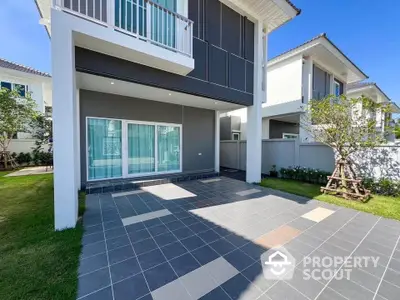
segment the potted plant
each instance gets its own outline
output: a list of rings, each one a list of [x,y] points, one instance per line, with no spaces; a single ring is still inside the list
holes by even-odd
[[[278,171],[276,169],[276,165],[272,165],[272,169],[270,171],[270,177],[278,177]]]

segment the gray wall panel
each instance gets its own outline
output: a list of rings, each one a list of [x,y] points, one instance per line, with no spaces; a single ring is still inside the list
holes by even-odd
[[[270,120],[269,127],[269,135],[270,139],[279,139],[283,137],[283,133],[286,133],[299,134],[299,125],[297,124],[286,122],[278,121],[274,120]]]
[[[83,90],[80,90],[80,122],[81,166],[81,181],[86,182],[86,116],[97,117],[114,118],[131,120],[172,123],[182,124],[182,133],[183,141],[182,152],[182,166],[183,172],[188,172],[214,169],[214,144],[215,112],[210,110],[189,107],[147,100]],[[201,156],[197,155],[202,152]]]

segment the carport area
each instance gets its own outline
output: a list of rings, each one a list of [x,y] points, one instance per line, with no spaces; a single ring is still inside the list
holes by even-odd
[[[324,203],[261,187],[226,177],[216,177],[208,179],[158,185],[114,194],[91,194],[86,197],[86,210],[83,220],[85,232],[79,270],[78,298],[87,300],[126,299],[158,300],[213,299],[219,300],[246,299],[280,300],[285,299],[398,299],[400,267],[400,223],[361,212]],[[284,280],[268,279],[264,276],[262,254],[284,245],[289,262],[285,270],[278,275],[282,278],[292,272],[294,277]],[[350,278],[340,277],[346,270],[350,270]],[[318,266],[318,258],[320,263],[324,259],[324,266]],[[334,260],[335,265],[327,266]]]

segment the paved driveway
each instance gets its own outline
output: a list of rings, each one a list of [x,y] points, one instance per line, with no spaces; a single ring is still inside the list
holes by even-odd
[[[87,195],[87,208],[84,218],[85,233],[79,271],[79,285],[78,298],[87,300],[124,299],[163,299],[174,300],[197,299],[280,299],[400,299],[400,222],[384,219],[368,214],[252,185],[232,179],[221,177],[212,179],[146,187],[141,190],[114,194]],[[277,254],[276,248],[282,244],[281,254],[288,256],[288,264],[283,264],[282,255],[278,258],[281,264],[266,265],[266,275],[279,272],[281,277],[293,273],[293,278],[284,280],[266,279],[262,267],[266,262],[265,252]]]

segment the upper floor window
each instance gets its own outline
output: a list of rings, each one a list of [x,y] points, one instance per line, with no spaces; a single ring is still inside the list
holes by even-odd
[[[10,90],[14,90],[18,92],[18,93],[21,97],[25,97],[28,90],[28,86],[26,85],[14,83],[3,81],[0,83],[0,87],[3,88],[5,88]]]
[[[326,72],[315,65],[313,67],[313,99],[320,100],[324,98],[330,94],[330,77],[331,75]]]
[[[335,96],[339,97],[339,96],[343,94],[343,83],[341,82],[336,79],[334,81],[334,92]]]

